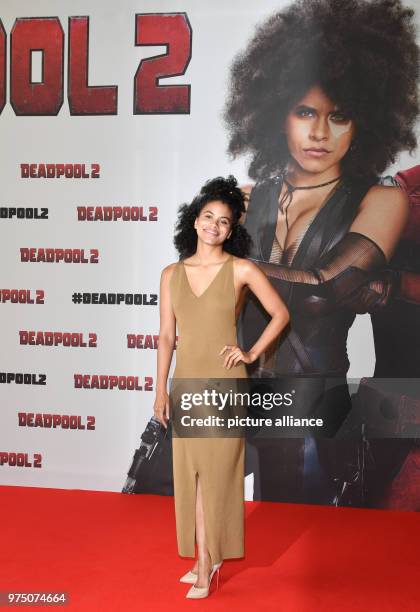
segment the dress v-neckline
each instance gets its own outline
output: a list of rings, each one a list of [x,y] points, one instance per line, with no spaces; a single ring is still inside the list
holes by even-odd
[[[218,271],[214,277],[206,288],[201,294],[197,296],[192,289],[186,270],[186,266],[185,265],[182,261],[182,265],[186,281],[191,294],[196,299],[200,299],[210,288],[214,283],[227,263],[231,260],[231,254],[223,263]]]

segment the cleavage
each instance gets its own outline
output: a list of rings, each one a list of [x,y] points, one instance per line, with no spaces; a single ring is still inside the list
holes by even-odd
[[[311,198],[312,203],[303,209],[304,201],[308,197],[302,197],[302,193],[294,192],[292,200],[287,209],[287,215],[289,228],[287,231],[286,220],[286,216],[285,212],[282,214],[279,207],[275,233],[279,246],[282,252],[288,251],[293,246],[300,242],[309,226],[322,207],[326,197]]]

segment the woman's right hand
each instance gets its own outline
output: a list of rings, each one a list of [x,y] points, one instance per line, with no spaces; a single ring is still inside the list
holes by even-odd
[[[170,417],[170,411],[169,396],[167,392],[165,391],[156,394],[153,410],[154,410],[154,415],[161,423],[167,429],[167,422]]]

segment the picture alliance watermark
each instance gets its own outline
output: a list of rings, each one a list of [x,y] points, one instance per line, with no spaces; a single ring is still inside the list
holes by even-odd
[[[291,415],[284,415],[275,419],[246,416],[242,417],[237,416],[227,418],[211,415],[203,418],[195,417],[188,415],[183,415],[180,421],[182,426],[191,427],[220,427],[229,429],[234,428],[253,427],[321,427],[325,424],[322,418],[308,417],[295,417]]]

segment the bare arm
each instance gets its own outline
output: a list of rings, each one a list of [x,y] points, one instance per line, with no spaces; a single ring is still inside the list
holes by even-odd
[[[284,303],[272,286],[265,274],[256,265],[249,261],[245,260],[241,266],[240,265],[243,282],[254,294],[258,299],[266,311],[272,318],[257,341],[249,351],[253,361],[255,361],[279,335],[288,323],[290,318],[289,313]]]
[[[374,242],[382,251],[385,255],[387,261],[389,261],[397,245],[408,219],[409,209],[408,198],[404,191],[397,187],[387,187],[376,185],[369,190],[362,202],[357,216],[354,220],[349,230],[351,232],[357,232],[364,235]]]
[[[166,428],[169,417],[169,399],[167,391],[167,381],[175,344],[176,332],[176,321],[172,306],[170,295],[170,281],[172,274],[174,263],[162,270],[160,286],[160,320],[159,339],[157,353],[157,373],[156,396],[154,407],[154,411],[155,415]]]
[[[247,287],[254,293],[266,311],[272,318],[257,341],[247,353],[237,347],[225,358],[225,365],[229,368],[241,361],[245,363],[251,363],[257,360],[259,357],[280,334],[289,322],[289,313],[283,301],[273,287],[264,273],[253,262],[243,259],[237,259],[235,263],[240,288]],[[227,347],[222,350],[223,353]]]

